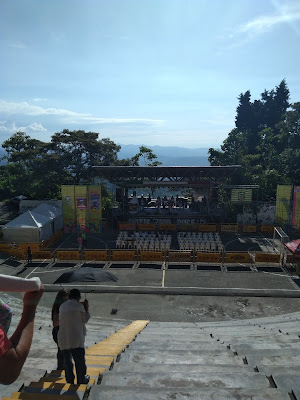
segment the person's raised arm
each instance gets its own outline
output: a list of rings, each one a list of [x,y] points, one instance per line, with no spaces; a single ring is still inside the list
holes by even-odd
[[[40,290],[32,292],[25,292],[23,300],[23,311],[21,319],[14,333],[10,339],[12,346],[0,359],[0,383],[5,384],[11,384],[17,379],[21,371],[30,350],[34,328],[34,321],[36,309],[40,299],[42,297],[44,290],[42,285]]]

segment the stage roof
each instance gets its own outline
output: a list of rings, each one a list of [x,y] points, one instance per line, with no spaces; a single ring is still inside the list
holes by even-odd
[[[97,170],[100,176],[117,185],[125,187],[154,186],[167,186],[171,187],[180,186],[189,186],[206,185],[213,182],[218,183],[223,182],[239,170],[241,166],[239,165],[233,165],[229,166],[197,166],[193,167],[187,166],[157,166],[153,167],[145,166],[94,166]]]

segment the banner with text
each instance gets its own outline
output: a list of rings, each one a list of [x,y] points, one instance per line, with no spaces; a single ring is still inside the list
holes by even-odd
[[[289,219],[289,214],[291,195],[292,186],[290,185],[277,185],[276,204],[275,221],[283,226],[288,223]]]
[[[89,212],[89,228],[91,232],[101,232],[102,212],[102,206],[101,187],[99,186],[89,186],[88,189],[88,196],[89,202],[88,200]]]
[[[300,186],[294,186],[294,193],[293,206],[292,219],[292,223],[293,227],[297,229],[300,228]]]
[[[74,186],[72,185],[61,185],[62,201],[63,218],[64,224],[64,231],[65,233],[72,232],[76,230],[76,220],[75,205]]]

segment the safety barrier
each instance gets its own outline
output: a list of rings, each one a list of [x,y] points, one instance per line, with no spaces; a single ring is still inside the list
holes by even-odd
[[[163,261],[164,257],[164,255],[162,251],[146,251],[141,250],[138,257],[140,261]]]
[[[32,258],[35,259],[50,259],[52,258],[52,254],[51,251],[47,250],[39,250],[37,251],[33,251],[32,254]]]
[[[196,255],[196,261],[199,262],[206,262],[210,263],[211,262],[216,263],[220,263],[221,261],[221,253],[205,253],[197,252]]]
[[[119,230],[125,230],[132,231],[136,230],[145,231],[178,231],[189,232],[193,231],[200,232],[222,232],[235,233],[239,232],[248,233],[262,232],[269,233],[273,233],[274,229],[274,225],[253,225],[245,224],[247,225],[237,224],[211,224],[189,223],[165,223],[149,223],[145,224],[125,223],[119,223]]]
[[[85,254],[85,260],[105,261],[109,260],[108,250],[100,250],[99,251],[95,250],[86,250],[84,256]]]
[[[261,253],[256,253],[255,256],[255,263],[260,263],[258,262],[265,263],[279,263],[280,261],[280,254]]]
[[[112,261],[135,261],[136,257],[136,251],[134,250],[122,250],[124,251],[118,250],[113,250],[112,253],[112,258],[111,256]]]
[[[80,259],[80,255],[79,251],[67,251],[59,250],[61,251],[57,251],[56,254],[57,259],[62,260],[78,260]]]
[[[192,251],[169,251],[167,254],[166,259],[167,261],[172,262],[189,262],[193,261],[193,255]]]
[[[224,262],[229,263],[249,263],[252,261],[249,253],[245,253],[237,252],[233,253],[233,252],[231,253],[225,253],[225,258]]]

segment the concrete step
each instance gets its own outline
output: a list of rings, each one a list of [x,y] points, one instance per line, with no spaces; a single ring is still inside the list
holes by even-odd
[[[124,387],[128,386],[132,387],[145,388],[176,388],[176,387],[193,389],[206,387],[229,388],[269,388],[270,384],[265,375],[255,372],[250,372],[246,374],[240,373],[233,374],[227,373],[218,373],[214,374],[206,373],[191,372],[187,375],[183,375],[181,372],[169,371],[157,373],[156,372],[148,373],[140,372],[142,373],[127,373],[111,371],[105,374],[102,381],[101,386],[106,386]]]
[[[76,395],[78,400],[82,400],[83,399],[87,389],[87,385],[74,385],[58,383],[57,384],[50,382],[33,382],[23,391],[27,393],[32,393],[41,394],[43,396],[47,394],[58,395]]]
[[[248,355],[252,357],[258,357],[262,358],[267,357],[275,357],[286,356],[284,357],[297,356],[299,353],[299,347],[298,349],[288,348],[280,348],[276,349],[263,349],[241,350],[237,351],[238,355],[243,357],[247,357]]]
[[[201,388],[201,390],[188,388],[162,388],[164,389],[153,388],[145,390],[145,388],[129,387],[123,387],[119,388],[99,385],[101,386],[93,386],[90,391],[89,400],[110,400],[114,399],[131,400],[164,400],[168,399],[185,400],[250,400],[290,400],[290,397],[286,391],[273,388],[264,388],[254,389],[249,388],[245,389],[237,388],[232,389],[214,388]]]
[[[238,374],[242,373],[243,374],[252,373],[256,371],[252,368],[247,365],[241,365],[221,364],[217,365],[195,364],[143,364],[135,363],[137,364],[117,362],[115,363],[112,372],[133,373],[139,374],[140,372],[145,373],[164,373],[167,371],[170,373],[176,372],[177,373],[181,373],[183,377],[191,373],[209,373],[213,375],[220,373]],[[262,372],[265,374],[263,370]]]
[[[299,352],[300,348],[300,342],[288,343],[276,343],[270,342],[268,343],[262,343],[240,344],[234,344],[231,346],[233,350],[239,352],[237,353],[250,352],[260,350],[277,350],[281,349],[286,350],[294,350]]]
[[[267,367],[276,366],[294,366],[296,370],[297,369],[300,369],[300,355],[287,356],[285,355],[266,356],[254,355],[255,356],[249,355],[247,358],[248,365],[255,367],[256,365],[259,369],[263,366],[269,366]]]
[[[298,374],[294,374],[290,375],[291,374],[278,374],[276,373],[272,375],[273,378],[275,383],[279,389],[285,389],[289,391],[289,392],[293,391],[295,392],[296,391],[300,393],[300,368],[298,368]]]
[[[190,352],[178,350],[179,351],[160,351],[151,353],[145,352],[144,353],[127,351],[121,354],[120,362],[125,363],[158,364],[201,364],[210,365],[222,364],[239,365],[243,365],[242,357],[235,356],[228,351],[228,353],[224,352],[208,352],[205,354],[200,351],[194,352]]]
[[[217,349],[223,352],[226,348],[226,345],[220,342],[204,341],[192,341],[194,342],[187,341],[183,342],[177,341],[168,341],[166,342],[135,342],[131,343],[129,347],[129,351],[139,351],[143,352],[148,351],[150,352],[162,350],[192,350],[194,351],[203,349],[212,351]]]

